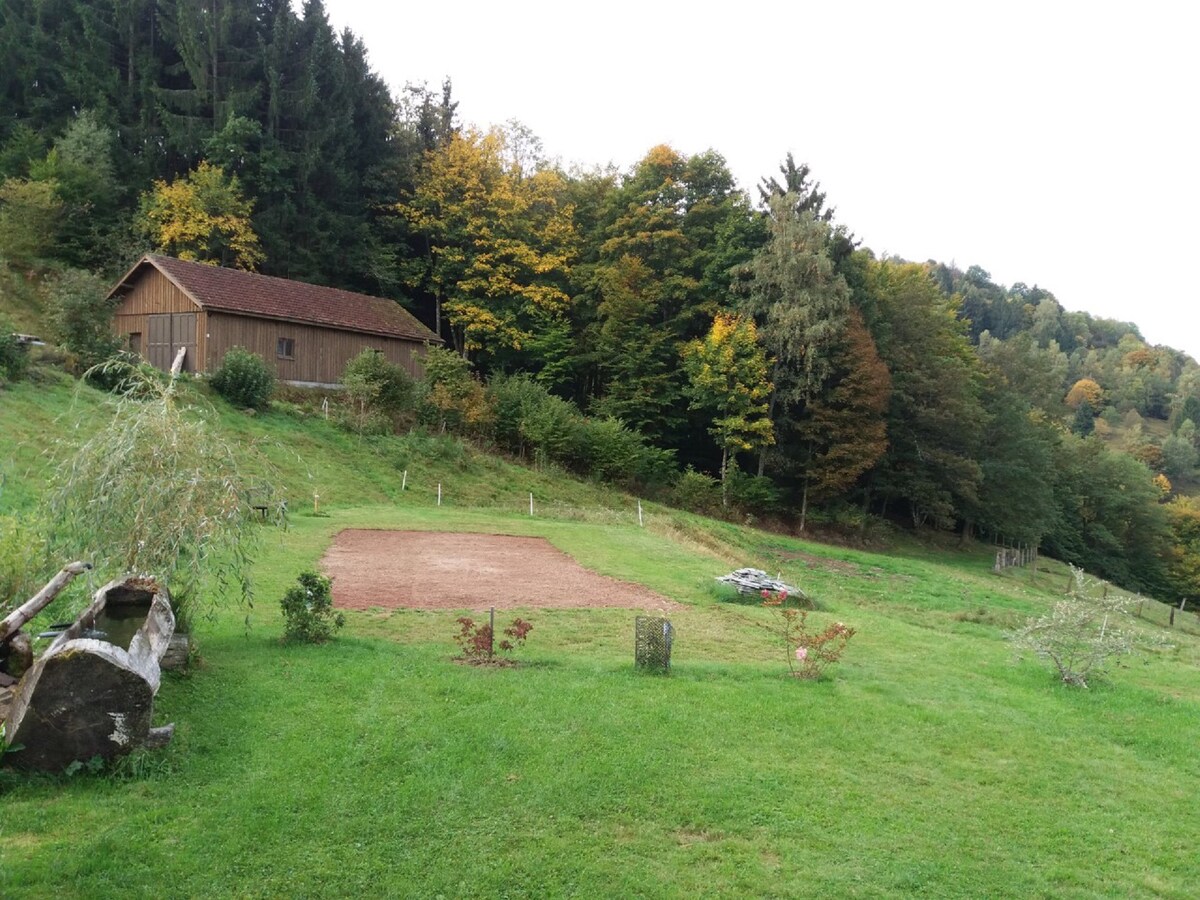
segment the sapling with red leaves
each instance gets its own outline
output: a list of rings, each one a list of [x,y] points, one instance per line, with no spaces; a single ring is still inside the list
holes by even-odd
[[[788,595],[786,591],[775,593],[764,589],[762,593],[764,607],[774,611],[777,615],[769,630],[781,639],[784,645],[791,675],[801,678],[818,679],[826,667],[839,661],[849,641],[857,631],[841,622],[834,622],[821,631],[810,630],[807,620],[809,610],[786,606]]]

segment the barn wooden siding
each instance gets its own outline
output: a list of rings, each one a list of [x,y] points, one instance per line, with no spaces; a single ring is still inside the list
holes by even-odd
[[[228,348],[239,346],[257,354],[275,365],[280,380],[324,384],[339,383],[347,362],[367,348],[378,349],[390,361],[418,378],[422,373],[418,357],[424,352],[423,345],[416,341],[370,335],[325,327],[211,311],[207,314],[206,372],[218,368]],[[279,338],[292,339],[294,348],[293,360],[281,359],[277,354]]]
[[[373,335],[327,327],[201,309],[182,291],[153,266],[145,266],[115,312],[113,327],[118,336],[140,335],[132,347],[156,367],[168,370],[179,346],[188,347],[183,370],[191,372],[211,372],[219,367],[227,350],[237,345],[257,354],[274,366],[280,380],[321,384],[338,384],[347,362],[367,347],[380,350],[388,360],[418,378],[424,372],[419,360],[425,350],[421,341]],[[279,338],[292,338],[294,349],[293,360],[279,358],[277,352]]]
[[[189,372],[206,371],[202,363],[206,355],[206,313],[160,272],[151,267],[147,267],[118,305],[114,318],[113,329],[118,336],[128,339],[130,335],[139,335],[131,347],[159,368],[169,369],[177,346],[185,346],[189,349],[185,357],[184,370]],[[155,347],[151,347],[152,317]],[[161,364],[160,354],[167,356],[166,365]],[[167,342],[163,344],[165,326]],[[181,333],[186,328],[191,334]]]

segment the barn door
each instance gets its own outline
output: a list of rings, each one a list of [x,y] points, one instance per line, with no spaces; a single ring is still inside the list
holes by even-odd
[[[151,365],[163,371],[169,370],[172,362],[171,320],[172,316],[168,314],[149,315],[147,342],[148,359]]]
[[[182,370],[190,372],[194,371],[197,358],[197,315],[193,313],[149,315],[147,348],[149,363],[162,371],[168,372],[180,347],[187,349]]]
[[[194,372],[197,358],[197,317],[195,313],[172,314],[172,364],[174,360],[174,355],[181,347],[187,349],[183,364],[183,371]]]

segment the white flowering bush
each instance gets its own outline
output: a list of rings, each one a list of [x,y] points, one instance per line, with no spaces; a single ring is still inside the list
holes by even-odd
[[[1101,676],[1110,662],[1134,651],[1134,635],[1124,626],[1128,620],[1132,603],[1131,598],[1116,596],[1096,596],[1096,581],[1087,578],[1083,570],[1072,566],[1074,581],[1070,595],[1056,603],[1048,615],[1031,619],[1013,634],[1014,645],[1052,662],[1063,682],[1076,687],[1088,688],[1089,680]]]

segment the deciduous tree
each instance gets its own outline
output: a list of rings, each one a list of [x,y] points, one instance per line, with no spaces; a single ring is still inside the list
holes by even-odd
[[[767,360],[758,342],[754,321],[731,315],[717,315],[706,338],[691,343],[685,348],[683,356],[693,408],[710,412],[713,417],[709,430],[722,452],[721,473],[723,505],[727,505],[727,478],[731,454],[751,450],[773,442],[773,430],[767,411],[767,401],[771,388],[767,373]]]
[[[231,264],[241,269],[254,270],[264,257],[250,220],[253,203],[242,196],[240,184],[236,177],[228,177],[220,167],[203,162],[185,177],[170,182],[156,181],[152,190],[142,195],[137,225],[157,250],[185,259],[214,264]]]
[[[523,170],[509,152],[509,137],[495,128],[485,134],[471,130],[451,136],[445,146],[429,152],[424,175],[410,201],[402,209],[417,233],[425,237],[429,251],[424,270],[411,275],[410,284],[427,286],[438,300],[437,319],[446,318],[456,349],[502,369],[506,361],[526,360],[536,334],[564,322],[571,301],[566,286],[578,242],[570,204],[565,201],[565,180],[559,172],[546,166]]]

